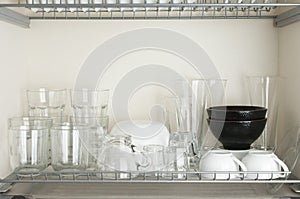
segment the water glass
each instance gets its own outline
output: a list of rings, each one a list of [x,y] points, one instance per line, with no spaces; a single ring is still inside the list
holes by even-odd
[[[189,167],[188,156],[189,152],[188,152],[190,147],[189,143],[187,143],[183,141],[171,141],[169,146],[174,148],[175,150],[175,170],[177,171],[184,172],[189,171]],[[178,174],[177,178],[184,178],[187,176],[184,174]]]
[[[47,118],[29,117],[22,117],[18,118],[12,118],[8,120],[8,123],[10,135],[10,145],[11,163],[17,173],[27,173],[25,172],[35,173],[40,171],[44,169],[48,166],[48,150],[49,140],[48,138],[49,130],[52,124],[52,120]]]
[[[176,148],[171,146],[167,146],[169,147],[165,147],[164,151],[164,155],[165,165],[163,170],[167,172],[165,174],[164,172],[164,177],[172,177],[172,172],[176,171]]]
[[[103,143],[104,137],[107,133],[109,118],[108,116],[101,116],[97,117],[71,117],[72,122],[76,125],[89,127],[90,129],[89,133],[84,136],[83,135],[80,137],[83,144],[88,153],[88,163],[87,170],[96,170],[98,167],[97,159],[99,152],[103,147]]]
[[[71,93],[71,103],[73,110],[73,115],[76,117],[92,117],[103,116],[107,114],[108,100],[109,94],[109,90],[93,90],[84,89],[80,90],[73,90]]]
[[[164,146],[160,145],[145,145],[143,148],[143,150],[145,154],[150,160],[150,164],[147,168],[147,171],[160,171],[165,169],[164,166],[165,168],[164,150]]]
[[[86,169],[88,164],[88,152],[84,146],[81,139],[89,140],[85,137],[87,137],[91,129],[86,126],[80,126],[65,122],[60,125],[54,125],[51,129],[51,153],[52,155],[51,164],[54,170],[58,171],[67,172],[74,172]]]
[[[65,109],[67,102],[67,89],[55,90],[48,90],[44,88],[40,88],[39,90],[27,90],[27,98],[29,109],[29,115],[31,116],[52,117],[60,117],[64,115],[65,113]]]
[[[218,142],[211,133],[208,133],[209,131],[208,125],[206,121],[208,117],[206,109],[212,106],[224,105],[225,101],[225,92],[227,80],[221,79],[192,79],[191,82],[191,87],[192,93],[191,98],[191,108],[192,128],[191,126],[192,131],[195,135],[197,142],[199,151],[208,146],[214,146],[219,144]]]
[[[280,77],[273,76],[256,76],[252,77],[247,77],[247,83],[249,91],[250,101],[251,105],[260,106],[267,108],[267,122],[264,130],[262,134],[252,145],[255,149],[271,150],[275,151],[277,144],[277,132],[278,106],[279,104],[278,99],[279,99],[278,95],[278,91],[281,81],[282,81]]]

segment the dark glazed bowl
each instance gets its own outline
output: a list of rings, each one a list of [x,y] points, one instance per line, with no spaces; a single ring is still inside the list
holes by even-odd
[[[208,124],[213,134],[223,145],[224,149],[233,150],[243,150],[250,149],[250,145],[261,135],[265,127],[267,119],[247,121],[228,121],[212,120],[208,119],[207,118]]]
[[[244,121],[257,120],[264,119],[266,115],[267,110],[265,107],[253,106],[246,106],[242,105],[240,106],[217,106],[211,107],[207,109],[209,119],[217,120],[236,121]]]

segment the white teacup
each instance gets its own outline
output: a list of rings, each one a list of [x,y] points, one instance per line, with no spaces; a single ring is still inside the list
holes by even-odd
[[[274,179],[287,176],[287,174],[280,174],[281,171],[288,172],[289,170],[286,164],[282,161],[271,151],[250,150],[248,154],[242,159],[242,161],[246,166],[249,172],[254,172],[253,174],[249,173],[245,176],[246,178],[253,179]],[[259,173],[254,173],[256,172],[261,172]]]
[[[202,157],[200,161],[199,168],[201,172],[212,172],[210,173],[200,175],[205,178],[216,179],[227,179],[238,178],[242,176],[237,173],[240,171],[240,167],[242,171],[247,171],[247,170],[246,166],[231,153],[224,150],[213,150],[208,152]],[[216,172],[216,174],[213,173]]]

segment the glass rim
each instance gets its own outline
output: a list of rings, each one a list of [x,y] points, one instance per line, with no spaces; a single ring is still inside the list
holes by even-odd
[[[71,123],[56,123],[52,125],[50,129],[51,130],[88,130],[92,128],[93,127],[91,127],[88,125],[78,125]]]
[[[109,89],[100,89],[102,90],[94,89],[87,89],[84,88],[80,89],[70,89],[71,93],[81,92],[84,91],[89,93],[98,92],[104,92],[102,93],[108,92],[111,90]]]
[[[27,94],[29,92],[35,92],[37,93],[42,92],[61,92],[70,90],[66,88],[58,89],[50,89],[44,88],[40,88],[38,89],[28,89],[26,90]]]
[[[80,119],[108,119],[109,117],[109,115],[101,115],[99,116],[91,116],[83,117],[85,116],[81,117],[75,116],[70,116],[70,120],[71,118],[72,120],[77,118]],[[59,118],[58,116],[57,118]]]
[[[15,117],[8,118],[9,121],[15,121],[13,120],[18,121],[24,121],[25,119],[30,121],[35,120],[45,121],[49,120],[47,121],[52,121],[54,120],[50,117],[34,116],[20,116],[18,117],[19,116]]]
[[[251,79],[251,77],[256,78],[267,78],[265,77],[272,78],[279,78],[283,76],[277,75],[246,75],[246,77],[250,77]]]
[[[31,116],[33,117],[27,116],[23,116],[25,117],[16,117],[8,118],[8,129],[13,130],[21,130],[20,127],[27,127],[23,130],[28,130],[28,129],[33,130],[38,130],[49,129],[52,127],[53,123],[53,119],[52,119],[48,117],[39,117]],[[35,122],[33,121],[42,122],[42,124],[38,125],[33,124],[30,122]],[[26,122],[27,121],[29,122],[27,125]]]
[[[154,152],[152,153],[156,152],[160,152],[164,150],[166,148],[162,145],[154,144],[147,144],[149,145],[144,145],[143,147],[143,151],[150,152]],[[149,150],[150,149],[152,150]]]
[[[213,81],[211,80],[219,81],[223,81],[227,82],[228,80],[229,79],[217,78],[195,78],[190,80],[191,82],[196,81]]]

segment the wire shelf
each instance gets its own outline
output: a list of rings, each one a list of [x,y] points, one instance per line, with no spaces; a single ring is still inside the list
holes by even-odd
[[[53,182],[57,183],[71,182],[84,183],[88,182],[109,183],[137,183],[141,182],[150,183],[300,183],[300,180],[289,178],[291,172],[170,172],[166,171],[146,172],[124,172],[116,171],[112,172],[104,171],[89,171],[67,172],[46,171],[42,171],[37,173],[13,173],[6,178],[0,181],[0,183],[42,183]]]
[[[278,8],[289,9],[300,6],[300,1],[292,2],[286,1],[282,3],[277,0],[99,0],[19,0],[12,3],[10,1],[0,3],[0,7],[17,8],[24,8],[27,16],[31,19],[109,19],[221,19],[244,18],[275,18],[279,13]]]

